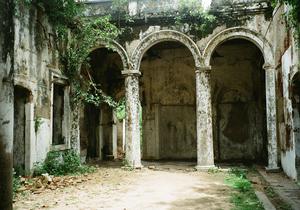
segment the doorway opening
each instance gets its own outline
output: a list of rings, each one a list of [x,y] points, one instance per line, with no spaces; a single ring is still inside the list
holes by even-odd
[[[142,160],[190,160],[195,161],[197,157],[196,122],[196,94],[195,69],[193,56],[187,47],[178,42],[170,41],[165,41],[152,46],[143,56],[140,67],[142,75],[140,79],[140,89],[141,91],[140,98],[142,109]]]
[[[211,59],[212,73],[211,72],[212,95],[213,122],[214,148],[215,160],[219,162],[242,162],[247,163],[258,162],[264,164],[267,162],[267,139],[266,116],[265,87],[265,72],[262,67],[264,63],[263,55],[258,47],[248,40],[240,39],[233,39],[224,42],[217,47],[214,52]]]
[[[96,105],[92,103],[85,102],[80,111],[80,144],[82,161],[95,159],[100,160],[122,159],[124,155],[124,142],[125,134],[123,129],[125,121],[123,118],[118,118],[114,108],[103,101],[101,103]],[[90,53],[89,57],[90,59],[88,68],[82,68],[82,76],[86,79],[91,80],[96,85],[98,89],[101,89],[106,96],[110,96],[115,102],[119,102],[123,100],[125,95],[124,84],[124,79],[121,73],[123,69],[123,64],[121,58],[118,53],[117,53],[105,48],[99,48]]]
[[[31,92],[27,89],[20,86],[15,86],[14,89],[14,130],[13,153],[13,166],[14,170],[17,175],[25,175],[26,154],[27,156],[28,154],[27,147],[28,147],[30,143],[26,138],[26,132],[30,132],[30,130],[27,131],[29,120],[28,112],[26,113],[29,104],[31,99]]]

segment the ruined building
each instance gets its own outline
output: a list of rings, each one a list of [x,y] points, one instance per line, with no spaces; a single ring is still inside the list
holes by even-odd
[[[210,8],[216,16],[226,17],[223,22],[200,34],[190,28],[188,24],[179,24],[174,20],[178,13],[180,1],[175,0],[129,0],[125,10],[134,20],[130,25],[130,30],[125,33],[108,48],[100,39],[90,53],[90,66],[93,80],[101,85],[103,91],[117,100],[126,99],[126,118],[120,121],[112,108],[104,104],[97,106],[86,103],[78,110],[71,109],[68,78],[61,73],[57,52],[54,48],[55,41],[50,37],[51,27],[42,11],[37,8],[19,8],[20,13],[16,14],[11,5],[12,0],[1,2],[0,11],[0,87],[0,161],[8,161],[9,154],[13,151],[13,166],[16,170],[30,173],[35,163],[43,161],[48,151],[73,149],[80,153],[83,161],[93,158],[108,159],[125,157],[127,163],[133,167],[142,167],[141,160],[195,160],[197,169],[206,169],[214,167],[217,163],[243,161],[264,164],[267,170],[275,171],[281,168],[290,177],[296,180],[300,172],[300,97],[299,51],[292,30],[287,28],[283,15],[288,8],[282,5],[273,9],[267,0],[255,0],[213,1]],[[88,1],[85,15],[91,18],[111,12],[111,1]],[[49,37],[47,42],[39,42],[45,36]],[[118,24],[127,24],[125,20],[119,19]]]

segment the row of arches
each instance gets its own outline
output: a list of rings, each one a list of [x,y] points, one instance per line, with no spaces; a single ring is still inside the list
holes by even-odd
[[[141,74],[138,91],[141,109],[140,114],[142,123],[135,126],[142,126],[141,132],[142,146],[141,152],[143,159],[161,159],[165,158],[186,159],[199,159],[199,150],[197,153],[197,145],[199,141],[197,134],[198,130],[197,124],[202,120],[197,118],[197,106],[195,76],[195,69],[212,67],[211,74],[212,80],[209,91],[213,98],[203,103],[213,103],[212,107],[208,107],[208,115],[212,118],[211,129],[214,133],[212,141],[215,159],[223,160],[236,159],[261,159],[271,167],[277,168],[277,161],[273,159],[277,155],[276,134],[276,128],[268,118],[276,116],[276,104],[272,104],[274,109],[268,110],[268,103],[274,103],[275,98],[268,98],[265,94],[272,94],[273,89],[265,86],[272,84],[274,78],[263,71],[263,64],[270,66],[274,65],[274,58],[272,49],[269,43],[257,33],[248,29],[238,27],[224,30],[212,38],[201,53],[195,42],[186,35],[177,31],[165,30],[155,32],[142,39],[129,58],[125,50],[117,43],[113,43],[113,50],[119,55],[117,71],[120,78],[122,69],[128,75]],[[98,157],[112,156],[118,151],[125,153],[124,139],[129,139],[128,144],[133,141],[132,134],[124,132],[124,126],[131,127],[123,121],[122,125],[115,119],[113,111],[103,111],[101,107],[98,112],[101,116],[96,115],[95,127],[93,133],[101,131],[91,139],[95,139]],[[250,62],[249,68],[244,68],[244,73],[241,64],[236,64],[232,72],[227,72],[227,84],[217,79],[226,65],[221,62],[234,59]],[[177,51],[186,56],[186,63],[181,63],[176,60]],[[242,48],[242,52],[250,55],[240,58],[240,54],[232,49],[237,45]],[[171,60],[167,65],[156,61],[163,56]],[[269,154],[275,153],[269,161],[267,148],[271,140],[274,146],[269,149]],[[92,57],[100,51],[104,52],[106,50],[102,48],[94,50],[91,54]],[[231,50],[230,59],[222,50],[227,49]],[[172,72],[164,73],[166,68],[176,70],[178,74]],[[125,97],[125,92],[120,89],[118,98]],[[109,113],[107,123],[103,121],[104,113]],[[239,74],[240,81],[230,81]],[[235,87],[229,85],[235,82],[241,83]],[[171,52],[156,53],[158,51],[171,50]],[[117,86],[125,82],[120,79]],[[132,119],[127,119],[127,123],[131,123]],[[98,60],[100,66],[105,64]],[[102,83],[109,83],[108,79]],[[104,140],[105,133],[109,133]],[[113,54],[107,51],[106,55]],[[133,146],[128,145],[132,151]],[[139,160],[139,155],[134,155]],[[104,124],[109,125],[105,129]],[[181,77],[185,77],[183,82]],[[177,115],[173,113],[181,113]],[[252,149],[251,145],[255,145]]]
[[[195,66],[209,66],[210,64],[212,54],[217,46],[231,39],[243,39],[247,40],[251,42],[260,49],[264,57],[265,61],[268,65],[274,65],[275,63],[273,52],[271,45],[265,38],[258,33],[249,29],[240,27],[235,27],[224,30],[212,37],[205,47],[202,53],[197,45],[191,38],[184,34],[180,32],[172,30],[161,30],[150,34],[141,40],[137,47],[134,50],[130,59],[125,49],[121,45],[114,41],[111,45],[111,49],[119,54],[123,64],[123,69],[126,70],[130,69],[133,70],[138,70],[140,66],[141,60],[145,52],[153,46],[161,42],[171,41],[178,42],[182,44],[188,48],[194,58]],[[97,46],[105,46],[105,42],[100,42],[94,45]],[[100,47],[96,47],[90,51],[92,51]]]

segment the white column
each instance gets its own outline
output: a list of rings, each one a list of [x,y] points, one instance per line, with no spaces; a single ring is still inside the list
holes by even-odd
[[[275,67],[271,65],[267,64],[266,63],[263,67],[265,70],[265,74],[266,96],[266,112],[267,128],[268,150],[268,165],[266,169],[269,171],[276,171],[280,168],[278,166],[277,147],[277,136],[276,115],[276,92],[275,88],[276,82],[276,75]]]
[[[210,168],[214,167],[213,141],[212,128],[212,118],[211,95],[211,88],[210,81],[211,67],[209,66],[201,67],[197,67],[196,72],[196,104],[197,136],[197,164],[196,168],[199,170],[206,170]]]
[[[126,153],[125,160],[126,158],[126,163],[129,167],[138,168],[142,167],[141,163],[140,132],[139,119],[140,115],[139,94],[139,80],[140,72],[135,70],[127,70],[122,72],[122,74],[125,75],[126,102],[126,125],[125,123],[126,129]]]
[[[112,121],[113,119],[112,132],[112,147],[114,159],[117,159],[117,123],[116,125],[117,121],[117,118],[114,111],[111,112],[113,112],[113,116],[112,119],[113,117]]]
[[[34,123],[35,125],[34,118],[34,104],[31,99],[29,102],[25,104],[25,116],[26,120],[25,125],[25,151],[25,171],[26,175],[31,175],[34,164],[36,161],[35,155],[36,153],[36,149],[35,138],[36,140],[35,133],[35,128]],[[31,98],[33,97],[31,96],[30,96]]]
[[[103,110],[101,107],[100,111],[99,122],[99,142],[98,146],[99,154],[99,160],[103,160],[103,141],[104,143],[103,134],[103,129],[104,131],[103,126]]]
[[[122,139],[122,148],[123,152],[122,150],[123,153],[125,151],[126,137],[126,125],[125,127],[126,123],[126,119],[123,119],[122,124],[122,129],[123,127],[122,131],[123,130],[122,134],[123,132]]]

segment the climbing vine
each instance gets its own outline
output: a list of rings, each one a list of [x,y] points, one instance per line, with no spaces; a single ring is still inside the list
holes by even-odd
[[[188,27],[188,30],[195,33],[199,36],[204,36],[208,31],[212,31],[214,27],[216,24],[216,16],[215,16],[204,10],[202,6],[199,2],[198,0],[180,0],[178,9],[177,14],[175,17],[175,24],[180,27]]]
[[[178,27],[184,27],[184,30],[189,31],[189,33],[198,37],[204,37],[207,35],[212,33],[217,26],[226,25],[227,27],[231,27],[237,25],[241,25],[251,17],[244,14],[238,15],[239,14],[234,14],[230,11],[233,11],[232,8],[229,12],[227,12],[216,10],[212,10],[212,9],[205,11],[201,5],[198,0],[179,0],[179,7],[177,12],[175,15],[175,25]]]
[[[287,11],[285,14],[288,26],[294,30],[294,35],[295,39],[299,42],[300,36],[300,1],[298,0],[272,0],[273,6],[274,8],[278,3],[281,4],[285,4],[289,6]]]
[[[113,107],[118,106],[118,103],[113,100],[113,98],[105,94],[101,89],[99,85],[95,83],[89,73],[89,54],[95,43],[101,40],[110,48],[111,41],[116,39],[121,34],[121,30],[113,23],[110,15],[108,15],[96,18],[85,18],[83,13],[84,11],[84,6],[83,1],[67,0],[17,0],[17,3],[21,3],[29,6],[33,5],[42,10],[47,15],[49,22],[53,28],[56,48],[58,50],[59,54],[61,68],[63,72],[68,79],[71,89],[71,99],[73,105],[78,104],[82,101],[98,105],[103,102]],[[113,8],[121,10],[126,0],[113,0]],[[82,72],[83,68],[85,70],[88,77],[83,77]]]

